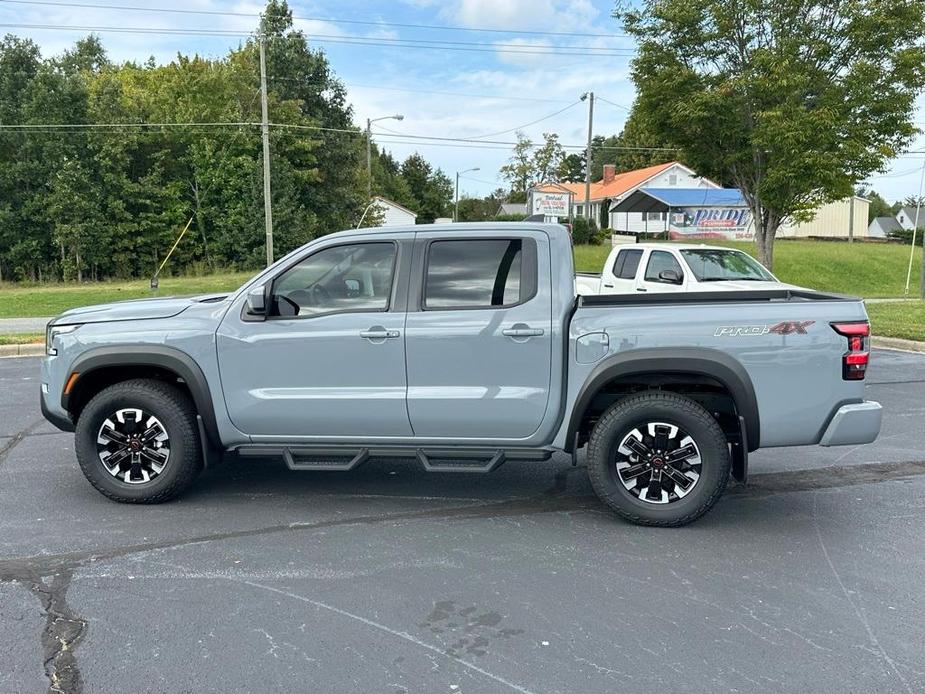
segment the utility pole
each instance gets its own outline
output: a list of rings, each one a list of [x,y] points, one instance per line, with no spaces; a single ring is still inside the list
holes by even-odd
[[[267,92],[265,36],[261,36],[259,45],[260,65],[262,128],[264,204],[266,241],[266,262],[269,267],[274,261],[272,205],[270,173],[269,120],[268,115],[268,99]]]
[[[366,153],[367,175],[367,201],[372,200],[372,178],[371,155],[371,119],[367,117],[366,136]]]
[[[849,221],[848,240],[849,244],[853,242],[854,238],[855,198],[854,192],[852,190],[852,194],[849,200]]]
[[[591,153],[593,124],[594,94],[592,90],[586,94],[589,100],[588,123],[587,145],[586,154],[585,191],[585,200],[584,208],[586,220],[591,218],[590,203],[591,165]]]
[[[459,222],[458,221],[459,195],[459,182],[460,172],[457,171],[455,178],[455,186],[454,207],[453,223]]]
[[[454,212],[453,221],[458,223],[459,193],[459,179],[461,174],[479,171],[479,167],[472,168],[462,171],[456,171],[456,178],[455,193],[454,204]]]
[[[925,187],[925,162],[923,162],[922,170],[916,208],[916,212],[913,227],[912,244],[910,252],[905,289],[905,294],[909,294],[912,267],[915,250],[915,245],[919,224],[923,187]],[[920,274],[920,296],[925,299],[925,265],[923,265]],[[925,264],[925,238],[923,239],[923,264]]]
[[[372,182],[371,149],[371,123],[384,120],[393,120],[402,121],[405,117],[399,113],[395,115],[381,117],[371,119],[367,118],[366,132],[367,166],[367,199],[372,200]]]

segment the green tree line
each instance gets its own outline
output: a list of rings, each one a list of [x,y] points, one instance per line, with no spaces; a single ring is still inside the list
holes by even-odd
[[[195,267],[254,268],[265,262],[263,213],[258,40],[252,37],[220,59],[180,55],[167,65],[110,62],[99,39],[90,35],[59,56],[43,58],[36,43],[7,34],[0,42],[0,126],[0,198],[0,279],[39,281],[151,276],[189,220],[193,220],[164,272],[177,272]],[[271,154],[275,248],[277,257],[315,237],[356,225],[366,205],[365,134],[355,126],[345,90],[322,53],[310,49],[303,33],[294,29],[290,10],[284,1],[270,0],[258,28],[266,41],[269,110],[271,123]],[[422,222],[448,213],[452,195],[449,179],[416,154],[399,164],[389,154],[376,152],[373,191],[414,209]]]

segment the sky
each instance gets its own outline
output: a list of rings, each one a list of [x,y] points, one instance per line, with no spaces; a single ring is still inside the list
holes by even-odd
[[[608,135],[620,132],[635,94],[628,70],[634,44],[611,16],[612,0],[289,0],[298,27],[305,31],[311,45],[325,51],[337,76],[345,83],[357,125],[365,127],[366,119],[401,114],[403,121],[387,120],[372,124],[377,142],[400,159],[417,150],[452,178],[460,171],[460,195],[483,195],[504,184],[497,172],[505,162],[518,129],[537,142],[545,132],[558,132],[561,142],[576,152],[587,140],[588,107],[580,98],[587,91],[595,92],[594,134]],[[60,30],[34,26],[95,27],[112,60],[170,62],[178,52],[221,58],[255,27],[263,3],[250,1],[194,0],[0,0],[0,30],[36,40],[45,56],[59,53],[90,32],[86,29]],[[871,176],[866,182],[890,201],[918,194],[925,154],[909,154],[892,161],[884,172]],[[231,32],[226,36],[103,32],[100,27],[146,28],[152,30],[217,30]],[[397,45],[394,41],[451,41],[460,51]],[[485,144],[419,141],[393,134],[487,140]],[[925,131],[925,98],[921,98],[915,121]],[[164,9],[232,13],[236,15],[172,13]],[[919,136],[910,149],[925,150],[925,136]],[[454,27],[450,29],[410,27],[399,24]],[[111,7],[76,7],[67,3],[106,5]],[[146,11],[118,10],[111,5],[140,8]],[[363,39],[367,45],[343,43]]]

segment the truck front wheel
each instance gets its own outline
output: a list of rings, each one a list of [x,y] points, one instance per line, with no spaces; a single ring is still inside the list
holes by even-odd
[[[191,485],[203,468],[202,454],[194,407],[188,396],[172,384],[150,379],[136,379],[115,384],[101,391],[91,399],[79,416],[76,427],[76,451],[79,464],[88,481],[100,492],[113,500],[125,503],[159,503],[175,497]]]
[[[590,436],[587,453],[587,462],[591,483],[597,495],[620,516],[636,524],[656,526],[679,526],[692,522],[708,511],[724,491],[730,472],[730,454],[725,436],[710,413],[693,400],[670,392],[650,391],[629,396],[613,404],[597,422]]]

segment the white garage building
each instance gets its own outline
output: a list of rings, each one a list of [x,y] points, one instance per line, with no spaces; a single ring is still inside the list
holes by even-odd
[[[373,197],[375,206],[382,218],[381,226],[385,227],[392,226],[411,225],[416,223],[417,214],[405,207],[393,201],[387,199],[380,196]]]

